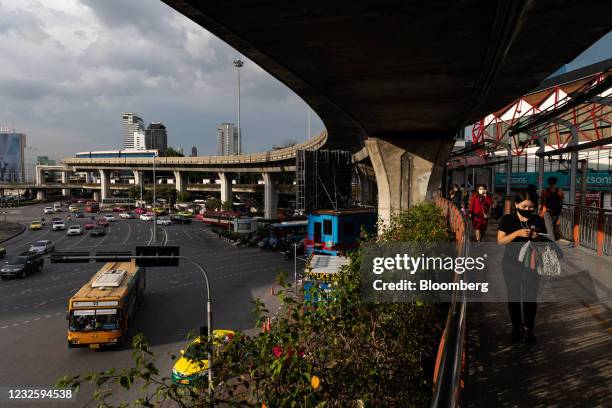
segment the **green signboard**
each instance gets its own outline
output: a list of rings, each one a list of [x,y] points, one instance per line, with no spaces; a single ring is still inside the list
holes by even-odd
[[[593,190],[612,191],[612,173],[608,172],[587,172],[587,190]],[[519,172],[511,174],[511,188],[524,188],[529,184],[538,185],[538,172]],[[556,171],[554,172],[544,172],[544,186],[548,186],[546,180],[550,177],[557,177],[559,187],[565,190],[569,190],[570,182],[570,177],[569,172]],[[503,187],[506,185],[507,177],[505,173],[495,174],[495,181],[496,187]],[[581,174],[577,174],[577,188],[581,183]]]

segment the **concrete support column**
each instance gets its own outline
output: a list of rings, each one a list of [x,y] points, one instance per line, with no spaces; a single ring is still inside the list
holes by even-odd
[[[101,201],[101,196],[100,191],[97,191],[97,190],[93,192],[93,200],[99,202]]]
[[[432,199],[442,183],[443,170],[446,164],[454,143],[452,136],[433,135],[427,138],[408,137],[396,140],[392,139],[368,138],[365,143],[376,177],[378,193],[378,215],[384,224],[388,225],[393,214],[425,201]]]
[[[139,185],[142,183],[143,179],[143,172],[139,170],[133,170],[134,182],[135,185]]]
[[[228,201],[232,203],[232,181],[233,177],[231,173],[219,172],[219,176],[221,183],[221,201],[224,202]]]
[[[40,185],[44,184],[44,170],[37,165],[36,168],[36,172],[35,176],[36,180],[35,181],[37,186],[42,186]]]
[[[178,171],[174,171],[175,185],[175,187],[177,191],[177,193],[185,192],[187,187],[187,174],[184,172]]]
[[[274,173],[262,173],[265,186],[264,193],[264,207],[265,213],[264,217],[267,219],[274,219],[278,218],[278,192]]]
[[[69,171],[63,171],[61,174],[61,180],[62,184],[68,184],[70,181],[70,177],[73,173]],[[63,188],[62,191],[62,195],[65,197],[69,197],[71,196],[71,192],[70,188]]]
[[[100,201],[106,198],[110,198],[110,170],[101,169],[99,170],[100,174],[100,187],[101,185],[100,195],[101,199],[95,201]]]
[[[37,200],[45,200],[46,196],[46,191],[42,189],[38,189],[36,195]]]

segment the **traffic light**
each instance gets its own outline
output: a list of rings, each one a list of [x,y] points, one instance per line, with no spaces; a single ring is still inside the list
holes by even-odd
[[[179,246],[138,246],[136,249],[136,265],[146,267],[175,266],[179,265]],[[142,259],[141,256],[152,258],[148,258]],[[164,258],[157,258],[162,257]]]

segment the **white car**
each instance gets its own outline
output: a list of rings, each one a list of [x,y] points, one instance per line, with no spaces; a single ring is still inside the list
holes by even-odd
[[[44,214],[54,214],[55,212],[53,208],[51,207],[45,207],[44,210]]]
[[[114,216],[110,214],[106,214],[105,216],[104,214],[104,218],[109,222],[114,222],[116,220]]]
[[[66,229],[65,224],[66,223],[62,220],[63,221],[54,221],[52,225],[52,230],[55,231],[59,231],[64,230]]]
[[[141,214],[140,216],[140,220],[146,221],[150,221],[153,220],[153,215],[145,214]]]
[[[129,219],[134,218],[134,215],[132,213],[126,212],[121,212],[119,216],[123,219]]]
[[[170,225],[172,224],[170,218],[164,217],[162,218],[157,218],[156,222],[158,226],[159,225]]]
[[[79,225],[71,225],[68,229],[67,234],[68,236],[81,235],[83,232],[83,227]]]
[[[55,248],[54,244],[52,241],[48,240],[42,240],[34,243],[30,245],[29,251],[33,252],[44,253],[52,252]]]

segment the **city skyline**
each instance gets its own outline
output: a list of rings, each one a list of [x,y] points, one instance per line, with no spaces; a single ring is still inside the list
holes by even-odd
[[[34,1],[0,1],[0,12],[7,18],[1,28],[0,46],[7,60],[0,69],[0,121],[28,135],[28,144],[37,148],[37,153],[57,159],[82,151],[121,147],[121,126],[117,119],[122,112],[138,112],[142,117],[162,121],[172,132],[171,146],[197,146],[200,155],[217,154],[216,129],[220,122],[237,122],[235,68],[232,61],[240,57],[244,62],[241,75],[243,151],[264,151],[284,139],[307,140],[307,105],[291,91],[252,62],[199,26],[162,3],[139,0],[127,1],[56,0],[41,4]],[[324,126],[313,114],[312,134],[320,132]],[[138,38],[126,48],[124,38]]]

